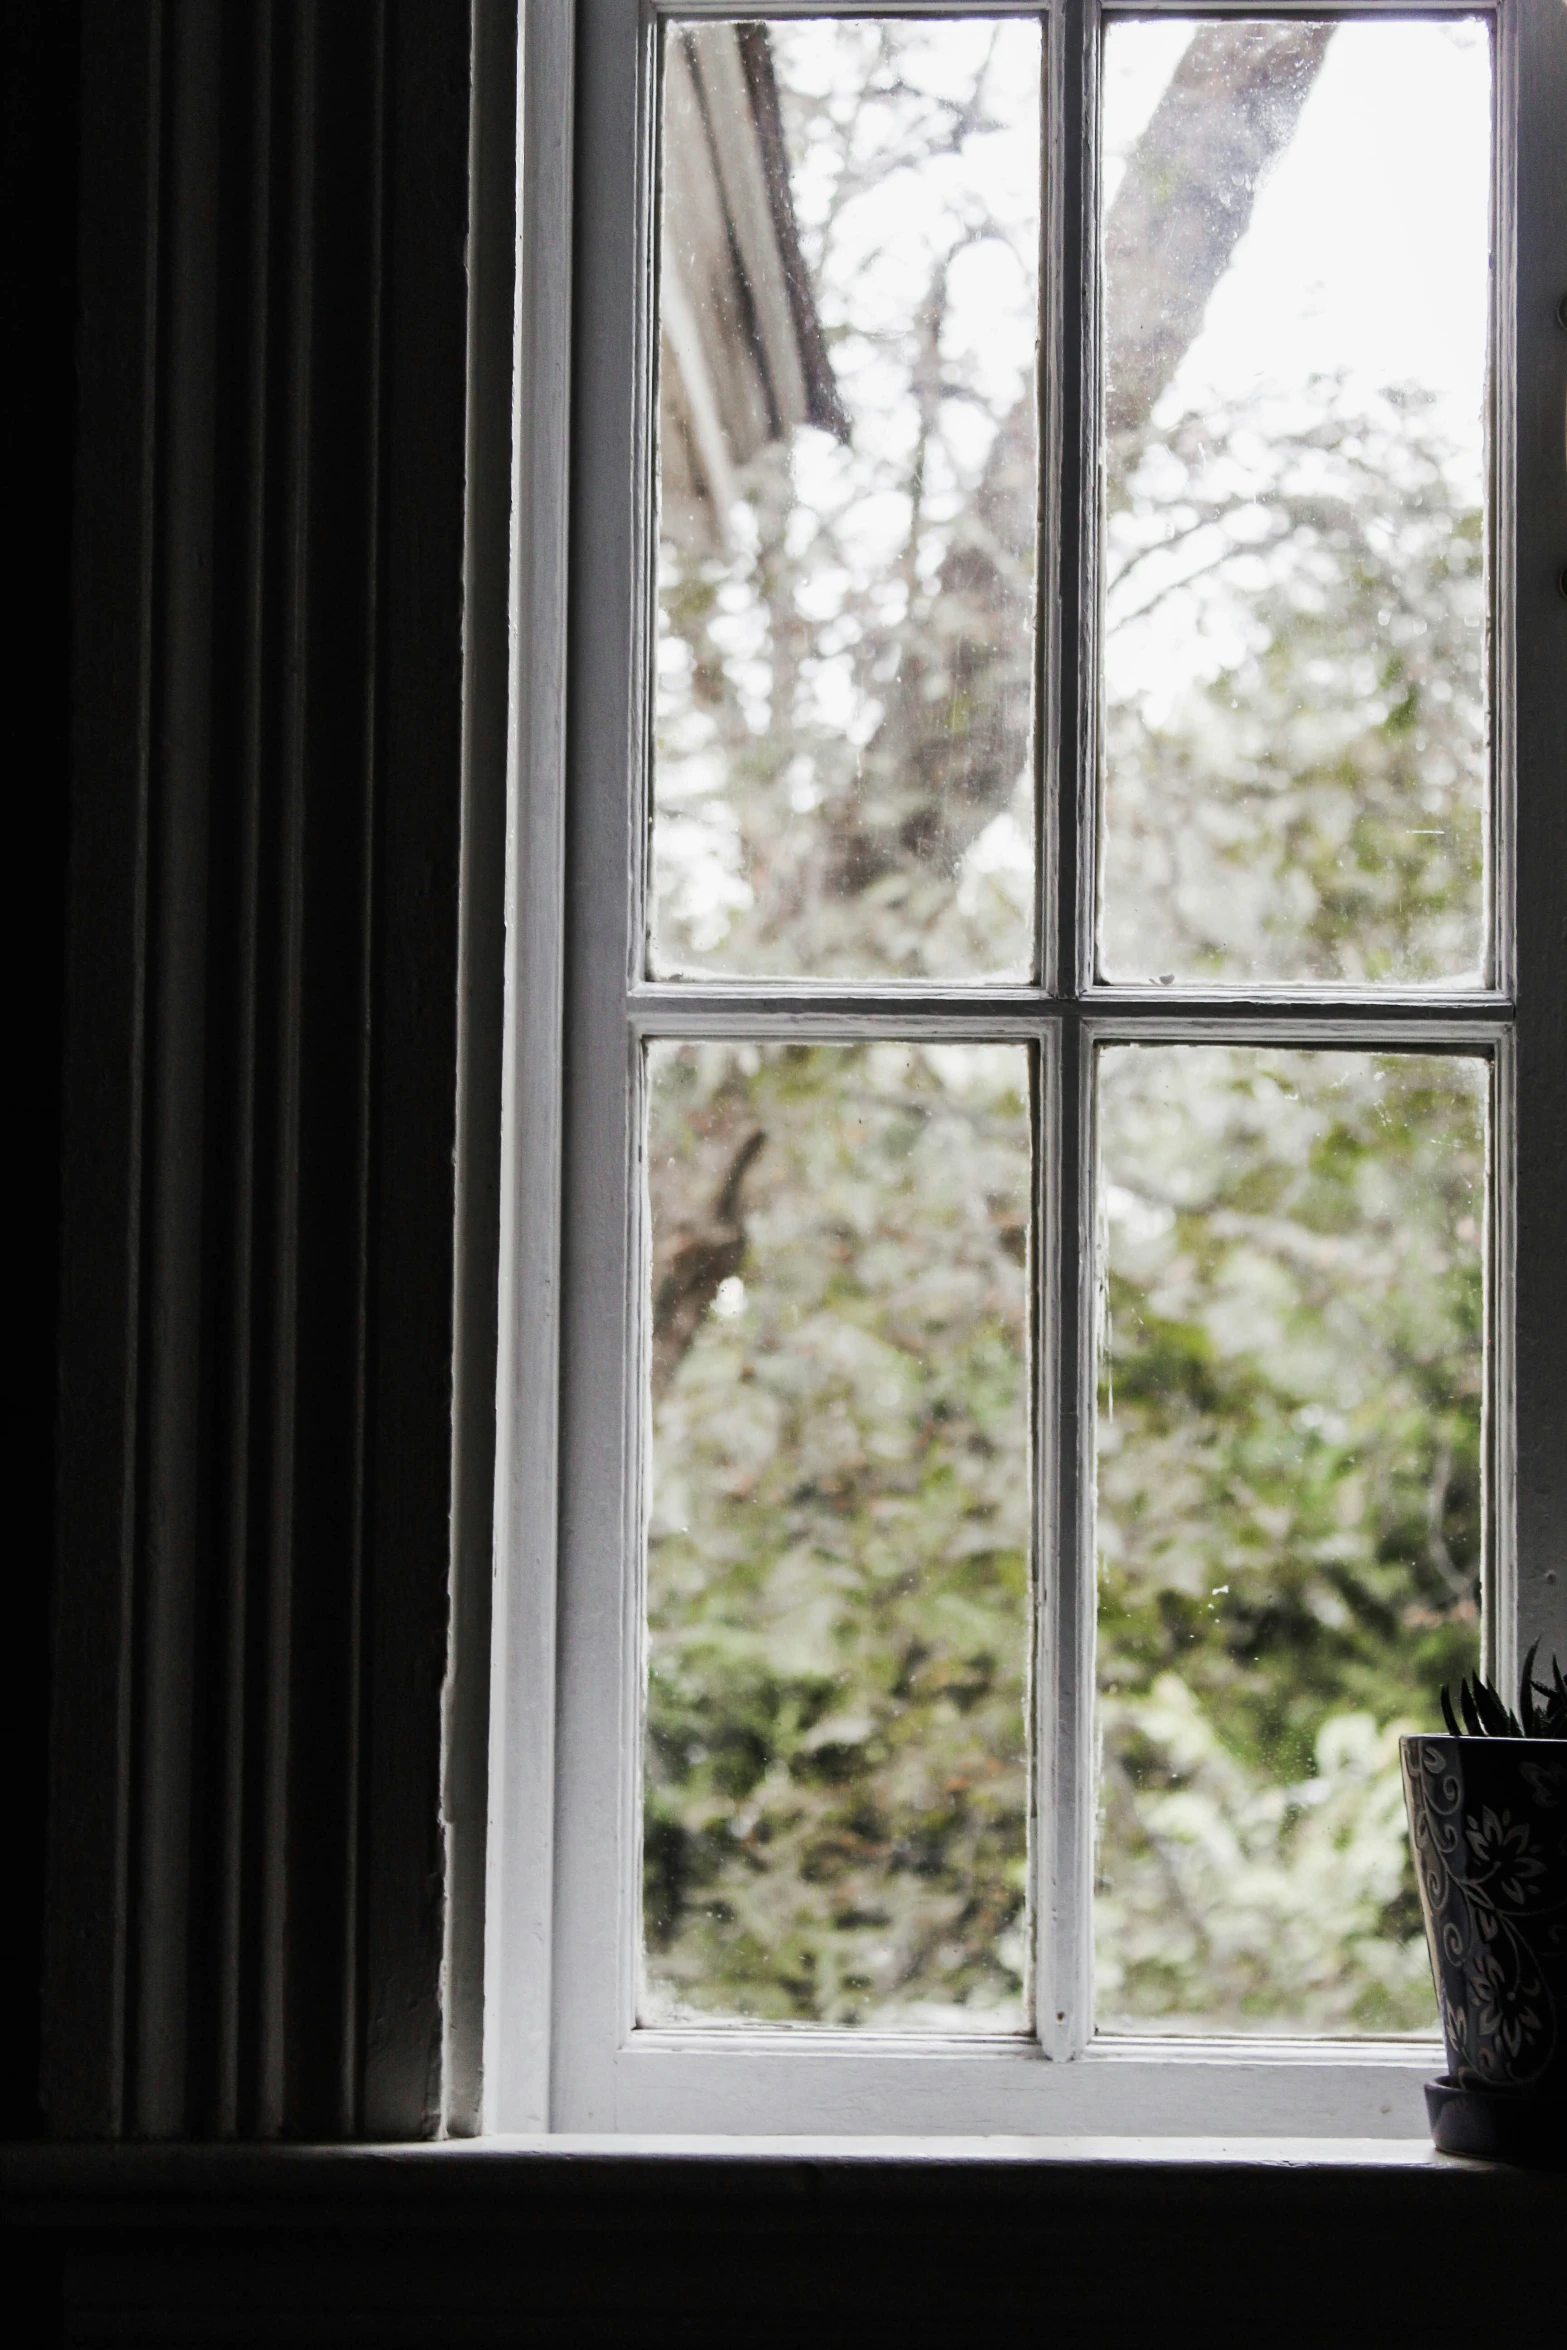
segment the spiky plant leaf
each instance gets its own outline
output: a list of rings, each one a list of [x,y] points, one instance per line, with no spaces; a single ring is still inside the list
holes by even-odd
[[[1536,1680],[1533,1669],[1538,1643],[1534,1643],[1525,1661],[1520,1698],[1520,1712],[1526,1737],[1567,1739],[1567,1681],[1559,1661],[1553,1660],[1551,1680]]]
[[[1526,1656],[1521,1677],[1518,1714],[1511,1712],[1491,1685],[1478,1675],[1460,1681],[1457,1696],[1457,1713],[1446,1686],[1440,1692],[1443,1718],[1451,1736],[1523,1738],[1567,1738],[1567,1681],[1559,1661],[1553,1659],[1551,1680],[1547,1682],[1534,1676],[1537,1641]]]

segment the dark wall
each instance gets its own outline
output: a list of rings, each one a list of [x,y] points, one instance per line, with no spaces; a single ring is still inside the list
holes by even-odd
[[[9,2221],[13,2275],[29,2266],[51,2323],[71,2342],[375,2345],[741,2345],[787,2350],[956,2350],[1014,2342],[1063,2350],[1336,2350],[1350,2344],[1400,2350],[1469,2340],[1507,2350],[1557,2350],[1567,2223],[1564,2180],[1454,2165],[1440,2170],[1168,2160],[1132,2164],[995,2155],[907,2161],[802,2154],[634,2156],[429,2150],[372,2165],[335,2155],[149,2149],[126,2157],[0,2158],[0,2224]]]
[[[6,253],[3,291],[11,414],[7,487],[8,816],[11,918],[12,1252],[9,1298],[11,1529],[4,1553],[6,1694],[0,1709],[0,1782],[7,1788],[7,1925],[0,1937],[0,2137],[30,2137],[42,2126],[38,2089],[41,1930],[46,1841],[49,1702],[49,1591],[55,1492],[55,1330],[59,1260],[60,1084],[69,785],[70,547],[75,399],[74,354],[80,10],[69,0],[5,0],[0,17]]]
[[[42,2110],[62,2137],[421,2137],[441,2121],[445,1904],[441,1715],[451,1597],[455,1364],[471,1342],[491,1371],[469,1387],[493,1417],[493,1277],[470,1248],[477,1336],[458,1311],[458,1063],[472,1003],[499,995],[495,923],[484,969],[463,964],[458,876],[473,829],[465,701],[472,21],[459,0],[88,0],[18,12],[32,47],[25,162],[50,225],[36,272],[43,448],[59,453],[35,613],[50,795],[31,899],[58,911],[69,739],[70,817],[62,1022],[59,939],[35,961],[41,1086],[58,1109],[59,1364]],[[25,1650],[42,1657],[48,1404],[37,1399],[40,1534],[30,1560]],[[26,1836],[41,1819],[41,1671],[28,1670]],[[38,2036],[16,2052],[18,2127],[37,2126]],[[37,2011],[36,1898],[14,1945]],[[497,856],[469,892],[500,902]],[[467,1149],[494,1158],[494,1121]]]

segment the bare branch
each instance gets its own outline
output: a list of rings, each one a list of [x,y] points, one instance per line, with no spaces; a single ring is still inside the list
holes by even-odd
[[[764,1129],[752,1128],[739,1144],[720,1183],[704,1222],[683,1241],[659,1284],[653,1314],[651,1384],[655,1402],[665,1393],[724,1280],[737,1273],[745,1258],[747,1237],[742,1211],[742,1194],[745,1177],[767,1140]]]
[[[1333,33],[1332,23],[1214,22],[1196,31],[1130,160],[1107,221],[1105,242],[1107,427],[1114,437],[1138,431],[1199,333],[1209,300],[1249,224],[1261,181],[1290,140]]]

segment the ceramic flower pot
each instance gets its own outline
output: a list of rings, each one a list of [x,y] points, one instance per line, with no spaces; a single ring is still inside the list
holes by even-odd
[[[1409,1736],[1400,1741],[1407,1811],[1448,2064],[1446,2081],[1431,2084],[1426,2095],[1436,2142],[1443,2151],[1529,2159],[1560,2151],[1567,2138],[1567,1741],[1430,1735]]]

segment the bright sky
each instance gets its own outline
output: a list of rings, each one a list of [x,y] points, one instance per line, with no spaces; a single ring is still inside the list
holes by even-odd
[[[1287,385],[1341,370],[1365,393],[1412,382],[1437,395],[1446,430],[1478,469],[1485,360],[1489,245],[1490,65],[1487,31],[1480,20],[1345,22],[1335,32],[1292,139],[1262,188],[1250,224],[1168,398],[1182,409],[1213,391],[1232,398],[1264,380]],[[1192,33],[1189,23],[1136,21],[1111,24],[1106,37],[1105,120],[1109,195]]]
[[[1415,387],[1434,403],[1420,432],[1448,445],[1447,475],[1457,505],[1476,506],[1482,498],[1490,226],[1490,52],[1486,26],[1478,19],[1345,22],[1336,27],[1293,134],[1256,196],[1249,226],[1210,301],[1202,328],[1155,412],[1155,423],[1214,406],[1239,407],[1261,391],[1308,394],[1313,377],[1343,377],[1346,410],[1369,412],[1388,388]],[[1161,724],[1189,684],[1240,657],[1243,623],[1177,591],[1174,558],[1166,592],[1144,618],[1123,624],[1112,592],[1105,655],[1109,697],[1142,701],[1150,721]],[[1114,22],[1106,32],[1104,103],[1107,204],[1193,32],[1189,20]]]

